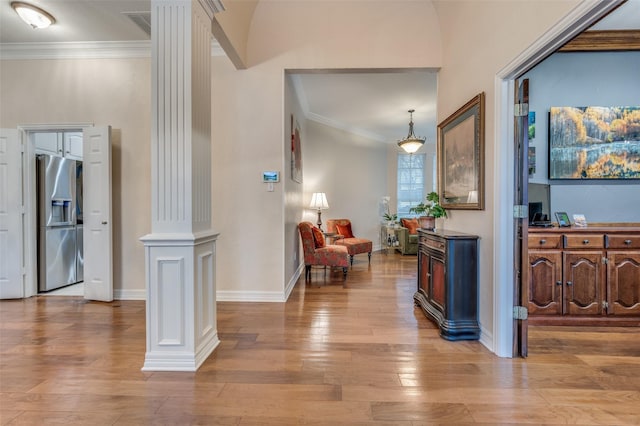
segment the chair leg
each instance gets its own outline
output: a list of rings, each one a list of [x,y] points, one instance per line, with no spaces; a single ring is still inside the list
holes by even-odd
[[[352,268],[353,265],[353,261],[354,255],[350,255],[350,262]]]
[[[371,252],[368,252],[368,259],[370,265],[371,256]]]
[[[343,280],[346,280],[348,268],[347,267],[343,267]]]
[[[305,265],[305,280],[310,280],[311,276],[311,265]]]

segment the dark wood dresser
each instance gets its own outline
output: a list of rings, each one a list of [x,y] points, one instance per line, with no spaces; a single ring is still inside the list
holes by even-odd
[[[418,287],[413,299],[429,319],[433,319],[440,329],[440,335],[447,340],[477,340],[481,336],[478,320],[478,253],[477,246],[478,236],[465,234],[444,229],[433,231],[419,229],[418,265]]]

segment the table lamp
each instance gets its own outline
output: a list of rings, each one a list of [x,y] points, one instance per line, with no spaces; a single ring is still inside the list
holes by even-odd
[[[310,205],[310,208],[317,209],[318,216],[317,223],[319,229],[322,230],[321,225],[322,225],[321,216],[321,210],[328,209],[329,207],[325,193],[321,192],[313,193]]]

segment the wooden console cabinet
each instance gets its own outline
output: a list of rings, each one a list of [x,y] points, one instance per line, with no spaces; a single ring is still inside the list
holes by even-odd
[[[418,265],[418,287],[414,297],[415,302],[427,316],[437,323],[440,329],[440,335],[447,340],[479,340],[480,332],[478,320],[478,269],[477,236],[446,230],[430,231],[419,229]]]
[[[574,318],[612,318],[618,316],[640,316],[640,227],[613,227],[599,226],[583,228],[560,228],[530,229],[528,236],[529,260],[529,294],[528,311],[533,320],[538,316]]]

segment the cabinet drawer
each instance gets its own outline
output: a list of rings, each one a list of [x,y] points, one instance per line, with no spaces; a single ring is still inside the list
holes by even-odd
[[[607,235],[608,248],[613,249],[640,249],[640,235]]]
[[[429,238],[422,238],[421,241],[424,245],[432,249],[434,249],[438,251],[444,252],[446,246],[445,241],[437,240]]]
[[[528,247],[533,249],[538,248],[561,248],[561,235],[541,234],[528,234]]]
[[[574,234],[570,235],[565,235],[565,248],[604,248],[604,235],[600,234]]]

